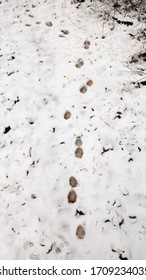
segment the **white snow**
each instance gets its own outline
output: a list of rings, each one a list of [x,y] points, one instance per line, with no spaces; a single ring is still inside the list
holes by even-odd
[[[127,18],[133,22],[132,27],[120,24],[113,20],[105,21],[97,17],[96,11],[98,7],[87,0],[77,9],[75,4],[71,4],[71,0],[40,1],[36,0],[2,0],[0,6],[0,184],[0,239],[1,243],[0,254],[0,259],[112,259],[119,259],[120,254],[123,258],[132,259],[146,259],[146,253],[146,107],[145,86],[136,87],[132,82],[139,82],[145,79],[146,75],[144,61],[139,64],[129,64],[132,56],[144,50],[144,40],[136,38],[144,28],[144,23],[134,18]],[[68,203],[68,194],[71,189],[68,181],[72,175],[77,179],[78,185],[74,189],[77,195],[77,200],[74,204]],[[75,142],[78,136],[82,139],[83,158],[75,158],[76,147]],[[77,239],[76,230],[79,225],[83,226],[86,233],[84,239]],[[80,87],[86,84],[90,78],[93,82],[93,86],[87,86],[87,90],[84,94],[80,92]],[[85,63],[80,69],[74,66],[81,57]],[[64,114],[68,110],[71,114],[71,119],[65,120]],[[83,48],[85,40],[91,41],[88,49]],[[52,22],[52,26],[45,25],[48,21]],[[135,38],[130,37],[129,33],[133,34]],[[125,20],[121,15],[120,20]],[[70,33],[64,34],[64,30]],[[10,125],[10,131],[6,131]],[[83,214],[77,214],[77,210]]]

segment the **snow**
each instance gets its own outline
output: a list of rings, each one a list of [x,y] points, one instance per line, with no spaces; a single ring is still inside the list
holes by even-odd
[[[34,0],[27,1],[3,0],[0,5],[0,72],[1,76],[0,85],[0,222],[1,226],[0,235],[1,244],[0,259],[100,259],[117,259],[121,256],[128,259],[146,259],[145,241],[146,237],[146,111],[145,86],[136,87],[137,83],[145,79],[144,61],[139,64],[129,64],[132,56],[144,50],[144,38],[138,40],[136,36],[144,29],[144,23],[133,17],[125,19],[134,22],[132,26],[120,24],[113,20],[106,21],[97,17],[96,11],[98,7],[86,0],[79,8],[69,0],[42,1]],[[74,204],[69,203],[67,198],[71,188],[68,180],[72,175],[77,179],[78,185],[74,189],[77,195],[77,200]],[[81,158],[74,157],[76,148],[75,142],[77,137],[81,137],[83,153]],[[79,224],[85,229],[85,235],[83,239],[79,239],[76,235],[76,231]],[[80,69],[75,66],[79,58],[85,63]],[[72,114],[68,120],[64,119],[64,114],[67,110]],[[87,88],[87,92],[81,94],[80,89],[84,84]],[[87,39],[90,43],[89,49],[84,49],[84,43]],[[88,80],[94,81],[92,86],[86,86]],[[52,22],[52,26],[46,26],[47,21]],[[133,39],[128,33],[135,34]],[[121,15],[119,20],[124,20]]]

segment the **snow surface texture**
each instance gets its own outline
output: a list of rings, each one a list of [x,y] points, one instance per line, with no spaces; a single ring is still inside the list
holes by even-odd
[[[96,11],[88,7],[89,1],[85,1],[79,8],[69,0],[42,1],[12,0],[7,1],[1,0],[0,5],[0,159],[0,239],[1,243],[0,254],[0,259],[146,259],[146,253],[146,109],[145,86],[136,86],[133,82],[141,81],[144,77],[144,61],[139,67],[129,62],[132,56],[144,50],[144,43],[142,39],[136,39],[144,28],[144,24],[136,19],[127,19],[132,21],[133,25],[120,24],[115,20],[106,23],[97,19]],[[70,176],[75,177],[77,184],[73,188],[70,184]],[[72,189],[71,199],[68,195]]]

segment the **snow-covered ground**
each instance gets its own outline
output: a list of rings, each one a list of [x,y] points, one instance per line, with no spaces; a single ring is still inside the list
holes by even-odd
[[[71,0],[20,0],[0,0],[0,7],[0,226],[0,259],[133,259],[146,259],[146,105],[145,86],[139,83],[146,79],[145,64],[143,58],[135,63],[131,63],[132,56],[144,50],[144,23],[135,18],[115,16],[113,20],[106,20],[97,16],[98,5],[87,0],[77,9],[77,4],[71,4]],[[132,21],[133,25],[120,24],[122,20]]]

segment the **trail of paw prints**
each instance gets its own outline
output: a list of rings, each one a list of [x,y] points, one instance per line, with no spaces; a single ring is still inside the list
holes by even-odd
[[[78,198],[75,189],[79,184],[78,185],[78,180],[73,176],[72,175],[69,179],[69,184],[71,188],[67,196],[67,200],[69,204],[73,204],[76,203]],[[76,150],[75,148],[74,156],[78,159],[82,159],[84,155],[84,152],[82,146],[82,140],[80,136],[77,136],[75,142]],[[78,239],[84,239],[84,238],[86,234],[85,225],[83,224],[79,224],[76,230],[76,235]],[[92,86],[93,85],[93,81],[90,79],[88,79],[86,83],[80,86],[80,90],[79,88],[80,93],[84,94],[87,92],[88,88]],[[85,63],[83,59],[81,58],[80,58],[75,62],[75,66],[77,69],[81,69],[84,65]],[[81,209],[77,209],[75,215],[75,217],[85,216],[85,211]],[[89,40],[85,40],[83,44],[83,48],[85,49],[89,49],[91,44]],[[71,112],[67,110],[64,114],[64,118],[65,120],[69,120],[71,117]],[[62,30],[62,36],[67,35],[70,33],[68,31],[66,32]]]
[[[82,147],[82,142],[81,137],[78,136],[75,141],[75,144],[77,147],[75,151],[75,157],[78,158],[82,158],[84,154]]]
[[[77,195],[74,189],[72,188],[76,188],[78,186],[78,182],[77,179],[73,176],[72,175],[69,179],[69,185],[70,185],[72,189],[69,191],[68,196],[68,203],[75,203],[77,199]]]
[[[71,190],[69,191],[67,199],[68,199],[68,203],[73,204],[71,203],[76,203],[77,199],[77,195],[75,189],[76,188],[77,188],[79,184],[77,179],[73,176],[72,175],[69,179],[69,184],[71,188]],[[75,142],[75,144],[77,147],[75,151],[75,157],[78,158],[82,158],[83,156],[83,150],[81,146],[82,146],[82,140],[80,136],[77,136]],[[78,239],[84,239],[86,233],[85,229],[85,225],[78,224],[76,231],[76,235]],[[75,218],[76,217],[84,216],[85,215],[85,211],[81,209],[77,209],[75,214]]]
[[[88,87],[91,87],[93,85],[93,81],[90,79],[85,83],[87,84],[82,84],[79,90],[80,90],[80,93],[84,94],[88,91]]]
[[[78,187],[79,184],[78,183],[77,179],[73,176],[72,175],[69,179],[69,185],[70,185],[72,189],[69,191],[68,198],[68,203],[76,203],[77,199],[77,195],[74,189],[74,188]],[[78,239],[82,239],[84,238],[86,233],[85,230],[85,226],[81,225],[79,225],[76,230],[76,235]],[[77,209],[75,215],[75,217],[84,216],[85,214],[84,210],[80,209]]]
[[[77,202],[77,194],[75,190],[75,188],[77,188],[79,184],[77,179],[73,176],[72,175],[69,179],[69,184],[71,188],[67,196],[67,200],[69,204],[73,204]],[[79,159],[81,159],[82,158],[84,153],[82,147],[82,140],[80,136],[77,136],[75,142],[76,149],[75,152],[75,157]],[[78,225],[77,229],[76,230],[76,235],[78,239],[83,239],[85,235],[85,226],[83,225]],[[85,215],[85,211],[82,211],[82,209],[77,209],[75,215],[75,217],[77,217]],[[64,118],[66,121],[71,118],[71,112],[67,110],[64,114]]]

